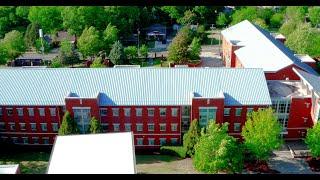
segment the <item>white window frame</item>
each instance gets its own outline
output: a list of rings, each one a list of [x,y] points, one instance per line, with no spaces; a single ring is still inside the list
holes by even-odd
[[[18,116],[20,117],[23,116],[24,112],[23,114],[23,108],[16,108]]]
[[[119,108],[112,108],[112,113],[113,117],[119,117]],[[116,114],[116,112],[117,112],[117,113]]]
[[[240,132],[241,130],[241,123],[234,123],[234,132]],[[239,130],[236,130],[236,125],[238,125],[239,126]]]
[[[59,129],[58,124],[59,123],[50,123],[52,124],[52,128],[53,132],[58,132]],[[55,130],[55,128],[56,128],[56,129]]]
[[[56,108],[49,108],[50,112],[50,116],[55,117],[56,115]]]
[[[171,126],[171,131],[175,131],[174,132],[178,131],[178,124],[176,123],[172,123]]]
[[[11,137],[12,141],[14,144],[18,144],[18,137]]]
[[[173,117],[177,117],[178,115],[178,108],[171,108],[171,116]]]
[[[32,137],[33,144],[39,144],[39,137]],[[37,142],[36,143],[34,142],[36,138]]]
[[[141,117],[142,115],[142,108],[138,108],[134,109],[136,110],[136,117]]]
[[[143,124],[141,123],[137,123],[136,126],[136,131],[138,132],[142,132],[143,130]],[[142,129],[139,128],[140,126],[141,128]]]
[[[252,113],[254,110],[254,108],[247,108],[247,114],[250,113]]]
[[[178,138],[170,138],[170,143],[174,145],[174,144],[178,144]],[[173,142],[175,139],[176,143],[173,143]]]
[[[9,127],[10,131],[15,131],[16,130],[16,126],[15,123],[11,122],[7,123],[9,124]],[[12,129],[12,124],[14,127],[14,129]]]
[[[101,126],[104,132],[107,132],[109,129],[109,123],[101,123]],[[106,131],[103,127],[105,127],[106,125],[107,129]]]
[[[108,111],[107,108],[101,108],[100,111],[100,116],[103,117],[107,116]],[[102,112],[106,111],[105,112],[105,113]]]
[[[20,130],[25,131],[26,129],[26,123],[19,123],[20,129]],[[22,128],[22,125],[24,125],[24,128]]]
[[[28,116],[33,117],[34,117],[34,108],[28,108]],[[31,112],[32,112],[32,113],[31,114]]]
[[[29,140],[28,137],[22,137],[22,140],[23,144],[29,144]],[[25,141],[26,139],[26,143]]]
[[[131,108],[124,108],[124,116],[126,117],[130,117],[131,115]],[[129,112],[129,113],[128,114],[128,112]]]
[[[168,124],[164,123],[160,123],[162,124],[159,124],[159,128],[161,132],[165,132],[166,130],[166,125]],[[161,127],[164,127],[164,129],[163,131]]]
[[[50,144],[49,139],[48,137],[43,137],[42,140],[43,140],[43,144],[47,145]],[[47,142],[49,143],[45,143],[45,140],[49,141]]]
[[[137,140],[137,145],[144,145],[143,142],[143,138],[136,138]],[[142,143],[139,143],[140,142]]]
[[[3,111],[1,106],[0,109],[0,116],[3,116]]]
[[[36,123],[30,123],[30,128],[32,132],[33,132],[37,131],[37,127]],[[36,126],[35,127],[35,129],[32,128],[32,125]]]
[[[6,108],[6,110],[7,116],[13,116],[13,112],[13,108]],[[9,113],[7,112],[11,111],[12,113],[9,115]]]
[[[154,117],[155,112],[155,108],[148,108],[148,117]],[[153,114],[150,114],[150,112],[153,112]]]
[[[230,116],[231,108],[224,108],[224,116]],[[227,110],[228,113],[226,113]]]
[[[154,132],[155,128],[155,127],[154,123],[148,123],[148,131],[150,132]],[[150,126],[153,126],[153,129],[151,131]]]
[[[199,125],[202,126],[200,122],[201,122],[200,113],[201,115],[200,111],[201,109],[205,109],[207,112],[206,126],[207,126],[210,120],[208,116],[209,116],[209,110],[214,109],[215,111],[215,119],[212,120],[216,121],[217,115],[217,107],[199,107]]]
[[[155,146],[155,138],[148,138],[148,145],[151,146]],[[153,140],[153,144],[150,144],[150,142],[152,142]]]
[[[125,131],[128,132],[132,131],[132,127],[131,123],[125,123]],[[131,128],[128,130],[127,127]]]
[[[45,108],[38,108],[39,114],[39,116],[44,117],[45,115]],[[42,111],[43,113],[44,114],[41,113]]]
[[[159,142],[161,146],[166,144],[167,142],[166,143],[167,138],[159,138]],[[161,142],[165,141],[164,142],[164,143]]]
[[[41,131],[43,132],[47,132],[48,130],[47,123],[40,123],[41,127]],[[44,128],[42,127],[45,127],[45,131]],[[45,125],[46,126],[44,126],[44,125]]]
[[[118,123],[114,123],[113,126],[113,131],[116,132],[120,132],[120,124]],[[117,127],[119,128],[114,128]],[[116,129],[117,129],[117,130],[116,131]]]
[[[235,116],[237,117],[241,117],[242,112],[242,108],[235,108]],[[240,114],[236,113],[239,111],[237,110],[240,110]]]
[[[165,117],[167,114],[166,110],[167,112],[167,108],[159,108],[159,113],[161,117]],[[164,113],[164,114],[163,115],[163,113]]]
[[[6,130],[6,127],[4,122],[0,122],[0,126],[1,124],[0,129],[1,130]]]

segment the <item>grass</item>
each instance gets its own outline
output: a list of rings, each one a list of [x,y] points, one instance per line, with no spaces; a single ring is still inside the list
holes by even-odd
[[[162,146],[161,149],[160,148],[162,154],[166,154],[176,156],[181,158],[185,158],[186,156],[186,149],[182,146]]]

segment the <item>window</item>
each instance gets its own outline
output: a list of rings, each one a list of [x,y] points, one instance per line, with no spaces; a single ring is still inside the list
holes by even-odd
[[[47,124],[45,123],[41,123],[41,128],[43,132],[46,132],[47,130]]]
[[[154,131],[154,124],[148,124],[148,131]]]
[[[230,116],[230,108],[224,108],[224,116]]]
[[[142,108],[136,108],[136,116],[142,116]]]
[[[9,123],[10,129],[11,131],[15,131],[15,123]]]
[[[17,108],[18,117],[19,116],[23,116],[23,108]]]
[[[2,116],[2,108],[0,106],[0,116]]]
[[[12,116],[13,114],[13,109],[11,108],[7,108],[7,114],[8,116]]]
[[[104,132],[107,132],[109,128],[109,125],[106,123],[102,123],[101,125]]]
[[[166,124],[160,124],[160,131],[166,131]]]
[[[131,130],[131,123],[126,123],[125,126],[125,131],[130,132]]]
[[[148,108],[148,116],[154,116],[154,108]]]
[[[52,116],[56,116],[56,109],[54,108],[50,108],[50,115]],[[64,106],[64,108],[65,108],[65,107]]]
[[[29,117],[30,116],[34,116],[34,109],[32,108],[28,108]]]
[[[241,124],[239,123],[234,123],[234,132],[239,132],[241,129]]]
[[[161,146],[166,144],[166,138],[160,138],[160,144]]]
[[[45,116],[45,112],[44,108],[38,108],[39,112],[40,117],[41,116]]]
[[[282,127],[282,130],[285,131],[287,130],[288,124],[288,116],[286,115],[279,115],[278,120]]]
[[[137,138],[137,145],[143,145],[143,138]]]
[[[199,107],[199,116],[200,122],[199,120],[200,127],[205,127],[209,121],[214,121],[216,118],[216,110],[217,110],[216,108],[204,107]]]
[[[11,138],[13,143],[16,144],[18,143],[18,138],[17,137],[13,137]]]
[[[5,129],[5,124],[6,123],[2,122],[0,124],[0,130],[5,130],[6,128]]]
[[[45,145],[49,144],[49,138],[45,137],[44,139],[43,137],[43,144],[47,144]]]
[[[39,138],[37,137],[32,137],[33,144],[39,144]]]
[[[58,123],[52,123],[52,126],[53,132],[58,132]]]
[[[113,127],[115,132],[119,132],[120,130],[120,124],[113,124]]]
[[[236,108],[236,116],[241,116],[242,108]]]
[[[107,116],[107,109],[103,108],[105,109],[100,109],[100,116]]]
[[[136,128],[138,132],[144,131],[143,130],[143,124],[136,124]]]
[[[170,109],[173,111],[171,113],[172,117],[177,117],[178,112],[178,108],[174,108]]]
[[[178,138],[171,138],[171,143],[172,145],[176,145],[178,140],[176,139]]]
[[[20,123],[20,130],[26,130],[26,124],[24,123]]]
[[[130,108],[124,108],[124,111],[125,117],[130,117],[131,112],[130,114]]]
[[[183,106],[182,109],[182,116],[190,116],[190,111],[191,107],[189,106]]]
[[[250,113],[254,112],[253,111],[253,108],[247,108],[247,114]]]
[[[177,131],[177,128],[178,124],[171,124],[171,131]]]
[[[160,116],[166,116],[166,108],[160,108]]]
[[[148,138],[148,145],[153,146],[154,144],[154,140],[155,142],[154,138]]]
[[[82,108],[76,107],[73,108],[74,115],[74,119],[77,124],[78,128],[82,134],[87,132],[87,131],[89,127],[91,117],[90,112],[90,108],[86,108],[80,107]]]
[[[30,123],[31,127],[32,132],[33,131],[36,131],[36,124],[34,123]]]
[[[112,108],[113,116],[119,116],[119,108]]]
[[[23,143],[24,144],[28,144],[28,137],[22,137]]]

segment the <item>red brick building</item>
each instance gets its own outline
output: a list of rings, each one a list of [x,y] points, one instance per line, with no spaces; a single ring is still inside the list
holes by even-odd
[[[136,148],[155,148],[165,144],[176,144],[181,143],[183,133],[188,130],[190,122],[194,119],[200,119],[200,126],[205,126],[209,121],[214,120],[219,123],[229,122],[229,133],[235,136],[239,136],[245,121],[247,112],[270,106],[271,102],[266,81],[262,69],[199,68],[171,68],[167,69],[147,68],[141,68],[67,69],[4,69],[0,70],[0,95],[0,133],[1,139],[18,144],[33,145],[52,144],[59,128],[65,111],[69,111],[76,121],[82,134],[87,130],[90,119],[94,116],[101,121],[104,132],[114,132],[133,131]]]
[[[295,54],[284,45],[285,37],[281,35],[273,35],[260,27],[245,20],[222,31],[222,58],[226,67],[237,68],[263,68],[267,81],[273,108],[278,115],[278,119],[283,126],[283,136],[287,139],[296,139],[303,138],[306,133],[306,129],[312,126],[318,119],[319,110],[318,106],[319,96],[315,96],[312,86],[308,86],[306,82],[301,79],[301,75],[297,72],[303,72],[315,77],[319,76],[313,68],[315,68],[316,61],[307,55],[299,55]]]

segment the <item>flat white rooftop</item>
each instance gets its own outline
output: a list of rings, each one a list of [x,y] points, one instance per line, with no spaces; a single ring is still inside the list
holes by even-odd
[[[16,174],[18,172],[19,166],[18,164],[13,164],[11,165],[0,165],[0,174]]]
[[[122,133],[113,133],[97,134],[79,135],[61,136],[57,136],[51,155],[47,173],[50,174],[136,174],[135,159],[135,153],[134,149],[133,136],[131,132],[124,132]]]

